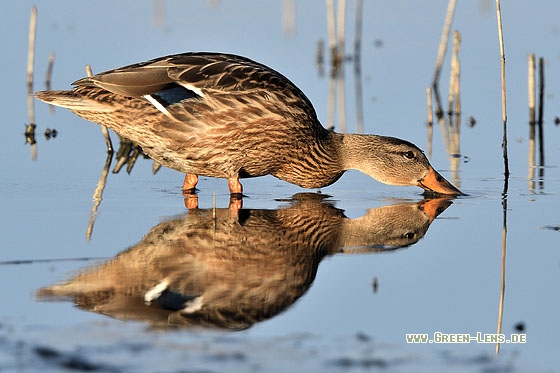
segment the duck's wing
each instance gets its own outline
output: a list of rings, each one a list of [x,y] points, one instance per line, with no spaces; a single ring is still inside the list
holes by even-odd
[[[301,105],[315,115],[312,104],[302,91],[283,75],[264,65],[244,57],[228,54],[200,52],[194,52],[167,56],[141,63],[131,65],[101,73],[96,75],[78,80],[72,85],[81,86],[96,86],[116,94],[131,97],[144,97],[161,110],[185,100],[203,99],[206,94],[240,93],[270,95],[288,95],[299,101]]]

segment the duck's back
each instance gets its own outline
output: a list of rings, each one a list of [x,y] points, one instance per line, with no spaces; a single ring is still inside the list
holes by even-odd
[[[283,75],[266,66],[241,56],[218,53],[195,52],[168,56],[112,70],[73,82],[76,87],[71,91],[51,91],[38,93],[39,98],[68,108],[85,119],[105,125],[122,135],[140,144],[151,157],[166,166],[188,173],[217,177],[249,177],[273,174],[287,180],[282,174],[292,173],[292,166],[309,160],[309,155],[327,152],[324,142],[328,142],[329,132],[318,122],[314,108],[305,94]],[[303,185],[297,180],[288,180]]]

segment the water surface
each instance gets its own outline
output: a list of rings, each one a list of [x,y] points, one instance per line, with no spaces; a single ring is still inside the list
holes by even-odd
[[[229,216],[227,182],[203,177],[200,183],[199,213],[186,211],[180,189],[182,174],[164,168],[153,176],[151,160],[139,159],[131,172],[109,173],[101,202],[92,220],[93,195],[106,161],[105,146],[99,128],[59,108],[52,114],[46,104],[35,103],[37,160],[33,161],[23,133],[28,120],[25,81],[29,1],[4,4],[0,34],[6,50],[2,72],[4,124],[0,147],[2,226],[0,334],[0,371],[59,371],[61,366],[106,371],[180,371],[185,369],[210,371],[373,370],[382,367],[390,371],[506,370],[551,371],[558,367],[555,333],[560,332],[556,291],[560,267],[558,239],[560,189],[558,128],[555,124],[559,67],[557,5],[549,4],[502,5],[506,50],[510,179],[507,187],[505,290],[502,333],[526,333],[526,344],[502,344],[500,354],[495,356],[495,344],[406,344],[407,333],[496,333],[502,273],[504,197],[500,95],[499,58],[493,2],[462,3],[457,7],[453,28],[461,31],[461,142],[459,158],[448,157],[439,125],[434,126],[431,164],[470,196],[444,202],[436,216],[419,189],[387,187],[356,172],[348,172],[337,183],[319,192],[330,197],[317,200],[317,194],[269,177],[244,181],[246,195],[240,215]],[[311,99],[323,124],[329,123],[329,66],[321,77],[316,65],[317,41],[328,39],[324,2],[307,2],[296,6],[295,28],[289,33],[282,25],[282,2],[243,2],[193,3],[165,2],[165,19],[155,19],[157,3],[99,2],[94,6],[71,2],[40,4],[36,52],[36,89],[42,89],[49,51],[56,51],[52,85],[59,90],[85,75],[85,63],[96,72],[168,54],[196,50],[220,51],[244,55],[273,67],[294,81]],[[109,313],[117,308],[110,298],[67,297],[46,303],[36,292],[100,268],[142,245],[150,233],[166,224],[199,230],[224,221],[231,237],[265,238],[260,257],[251,246],[245,248],[256,269],[276,268],[274,273],[249,272],[241,279],[278,278],[257,304],[274,307],[235,324],[203,325],[183,322],[175,328],[163,327],[170,314],[152,321],[130,312],[148,307],[141,297],[120,299],[128,313]],[[425,88],[430,84],[446,6],[445,2],[409,2],[397,6],[390,3],[364,3],[361,72],[364,132],[404,137],[427,150]],[[531,52],[546,59],[545,123],[545,167],[537,170],[531,183],[528,159],[527,56]],[[220,281],[201,271],[201,261],[193,261],[171,277],[185,280],[200,275],[222,291],[219,302],[236,293],[232,281]],[[356,104],[354,64],[346,63],[345,95],[347,131],[356,131]],[[407,226],[391,229],[411,242],[379,241],[384,229],[397,222]],[[347,50],[350,54],[354,31],[352,3],[347,13]],[[298,237],[296,246],[281,246],[278,227]],[[442,71],[442,94],[446,98],[449,55]],[[212,216],[215,195],[218,220],[188,220]],[[58,130],[57,138],[44,139],[45,128]],[[336,110],[333,123],[339,130],[342,124]],[[241,276],[234,261],[230,275]],[[310,199],[300,199],[302,192],[311,192]],[[477,121],[473,127],[467,125],[471,116]],[[399,215],[388,223],[382,217]],[[164,301],[176,306],[176,297]],[[281,250],[271,251],[273,241]]]

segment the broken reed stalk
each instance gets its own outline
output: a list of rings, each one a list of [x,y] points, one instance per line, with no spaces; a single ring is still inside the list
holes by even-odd
[[[544,155],[544,139],[543,126],[544,104],[544,88],[545,84],[544,73],[544,59],[541,57],[538,64],[539,70],[539,97],[538,118],[537,122],[539,145],[539,160],[540,172],[542,171],[545,164]]]
[[[529,135],[528,158],[528,170],[529,190],[533,190],[534,188],[535,159],[535,126],[536,122],[535,99],[535,95],[536,91],[535,86],[535,55],[531,53],[528,57],[528,95],[529,117]]]
[[[432,91],[430,87],[426,87],[427,109],[427,122],[428,132],[427,151],[427,155],[428,159],[431,159],[432,151],[433,129],[433,119],[432,96]]]
[[[114,150],[113,149],[112,141],[111,140],[108,130],[104,125],[100,125],[101,127],[102,133],[104,137],[106,144],[107,148],[107,152],[112,155]],[[93,76],[91,67],[88,63],[85,68],[86,70],[86,75],[89,77]]]
[[[435,88],[438,84],[440,75],[443,62],[447,47],[447,42],[449,35],[450,28],[455,10],[456,0],[449,0],[446,16],[438,50],[437,61],[432,84]]]

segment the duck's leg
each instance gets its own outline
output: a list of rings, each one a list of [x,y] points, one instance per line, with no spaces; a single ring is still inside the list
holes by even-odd
[[[231,217],[238,217],[238,213],[242,206],[243,189],[242,185],[239,181],[238,177],[228,178],[228,185],[230,192],[229,215]]]
[[[230,191],[230,195],[238,197],[242,197],[243,189],[242,185],[239,181],[238,177],[230,177],[232,178],[228,178],[228,186]]]
[[[188,174],[188,172],[185,176],[183,185],[182,189],[183,195],[188,196],[186,195],[194,194],[195,192],[195,188],[198,182],[198,176],[194,174]]]

